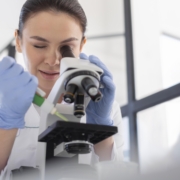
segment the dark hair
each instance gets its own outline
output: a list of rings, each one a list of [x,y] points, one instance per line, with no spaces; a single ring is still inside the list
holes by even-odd
[[[73,17],[79,21],[82,29],[83,35],[83,37],[86,30],[87,23],[87,19],[83,9],[82,8],[78,1],[79,0],[26,0],[21,10],[21,11],[19,19],[19,28],[18,32],[21,37],[22,37],[22,32],[24,25],[30,16],[36,13],[43,11],[47,11],[49,10],[59,12],[63,12]]]

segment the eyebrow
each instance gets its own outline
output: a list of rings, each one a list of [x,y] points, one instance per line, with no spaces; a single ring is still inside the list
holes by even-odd
[[[40,41],[49,43],[49,41],[39,36],[33,36],[29,38],[34,39]],[[74,37],[71,37],[62,41],[61,42],[61,43],[65,43],[73,41],[78,41],[78,39]]]

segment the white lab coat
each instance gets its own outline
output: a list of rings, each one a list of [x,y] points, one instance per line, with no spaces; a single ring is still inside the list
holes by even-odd
[[[25,126],[28,128],[20,129],[19,129],[16,137],[10,157],[6,168],[7,169],[2,172],[9,171],[20,168],[21,166],[36,167],[36,162],[37,142],[39,131],[40,117],[39,113],[33,104],[32,104],[25,116]],[[111,116],[114,122],[114,126],[118,126],[118,132],[114,137],[114,143],[111,157],[112,161],[121,160],[123,160],[123,151],[122,146],[123,148],[122,127],[122,119],[120,111],[119,105],[117,102],[113,102],[113,107],[111,112]],[[91,154],[87,155],[80,155],[79,158],[79,163],[88,164],[97,163],[98,161],[98,157],[93,151]],[[85,117],[81,119],[83,120],[81,121],[85,121]]]

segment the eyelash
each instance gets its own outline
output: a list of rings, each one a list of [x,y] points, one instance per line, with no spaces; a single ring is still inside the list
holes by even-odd
[[[35,48],[40,49],[46,48],[46,46],[38,46],[34,45]],[[69,46],[71,49],[73,52],[73,48],[70,46]],[[63,46],[62,45],[62,47],[63,47]],[[61,48],[61,47],[60,46],[60,48]]]
[[[33,47],[41,49],[47,47],[45,46],[35,46]]]

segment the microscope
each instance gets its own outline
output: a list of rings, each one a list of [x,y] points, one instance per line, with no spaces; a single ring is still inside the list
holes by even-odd
[[[42,172],[42,174],[45,173],[46,158],[59,157],[63,157],[70,158],[76,155],[83,154],[87,154],[91,152],[94,144],[98,143],[107,138],[117,133],[117,127],[111,126],[92,124],[82,123],[81,120],[85,113],[86,108],[90,101],[99,102],[103,97],[103,93],[102,95],[99,88],[103,88],[100,82],[100,79],[103,74],[103,70],[97,66],[89,62],[89,60],[84,60],[75,58],[69,46],[63,46],[60,50],[62,57],[60,65],[60,76],[56,82],[49,95],[47,100],[54,104],[59,113],[60,113],[68,119],[68,122],[63,121],[55,116],[51,114],[45,112],[41,112],[40,129],[38,140],[39,142],[43,142],[40,147],[41,153],[39,156],[39,160]],[[63,94],[63,103],[57,105],[58,101]]]

